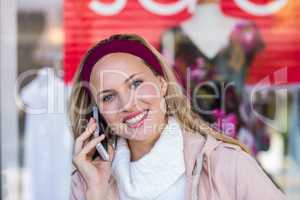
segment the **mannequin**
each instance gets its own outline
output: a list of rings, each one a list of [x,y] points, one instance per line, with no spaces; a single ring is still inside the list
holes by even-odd
[[[192,18],[185,22],[180,25],[184,31],[196,45],[208,58],[212,58],[223,48],[228,45],[230,35],[238,21],[238,19],[226,16],[222,12],[218,3],[218,0],[210,0],[208,1],[199,1],[194,14]]]
[[[239,116],[239,106],[242,100],[243,92],[243,88],[247,72],[256,53],[263,48],[263,43],[257,28],[253,22],[243,19],[236,18],[225,15],[220,8],[218,0],[198,0],[194,15],[190,18],[177,26],[166,31],[161,38],[161,50],[166,59],[176,72],[179,80],[186,91],[193,101],[192,105],[195,111],[205,120],[210,123],[217,124],[221,124],[220,128],[224,133],[228,132],[221,127],[232,127],[230,136],[238,138],[238,131],[243,123]],[[218,98],[205,98],[207,95],[211,97],[215,95],[217,87],[220,95]],[[236,99],[235,103],[229,106],[225,103],[233,103],[226,97]],[[227,94],[228,85],[233,89],[232,94]],[[234,119],[235,123],[229,120],[229,116]],[[216,87],[211,86],[208,81]]]
[[[26,200],[37,200],[41,199],[46,200],[61,200],[66,199],[68,194],[70,181],[67,176],[71,171],[71,166],[72,142],[71,132],[69,130],[67,115],[65,111],[70,90],[64,83],[62,79],[56,75],[54,69],[45,67],[39,70],[36,77],[22,89],[21,94],[22,101],[26,106],[24,138],[24,166],[23,193]]]
[[[24,199],[37,200],[62,200],[67,199],[69,192],[70,179],[68,178],[71,171],[72,143],[73,143],[67,115],[67,102],[71,88],[63,82],[63,78],[61,48],[62,44],[61,32],[59,28],[59,20],[52,19],[57,17],[57,13],[49,12],[47,18],[47,22],[46,27],[38,41],[33,56],[34,61],[44,67],[37,71],[35,78],[22,89],[21,94],[21,98],[26,108],[24,134],[24,164],[23,169],[24,178],[22,183]]]

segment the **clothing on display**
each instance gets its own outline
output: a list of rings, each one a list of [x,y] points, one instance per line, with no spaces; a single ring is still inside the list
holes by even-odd
[[[26,107],[25,112],[24,151],[24,173],[25,179],[23,183],[24,193],[25,199],[32,200],[64,200],[68,198],[70,183],[69,175],[71,171],[72,143],[72,138],[69,130],[66,112],[67,99],[69,88],[66,86],[61,78],[56,76],[52,68],[44,68],[39,70],[36,78],[23,88],[21,92],[21,98]]]
[[[210,58],[196,45],[187,33],[185,33],[181,26],[174,27],[166,32],[162,37],[172,37],[174,40],[172,45],[174,48],[172,51],[174,56],[172,61],[168,61],[173,64],[174,70],[181,76],[179,78],[183,86],[186,88],[189,80],[190,81],[191,87],[189,92],[193,91],[197,84],[207,81],[213,80],[220,81],[233,82],[237,89],[241,90],[244,84],[248,69],[256,53],[264,46],[257,28],[255,24],[249,21],[238,21],[228,39],[228,45],[224,46],[216,55]],[[169,45],[164,46],[162,42],[161,50],[167,58],[171,58],[168,47]]]
[[[241,102],[243,101],[243,91],[246,77],[252,62],[256,55],[264,46],[263,42],[256,24],[251,21],[227,16],[222,11],[217,3],[200,3],[196,9],[196,13],[189,19],[181,24],[166,31],[161,38],[161,52],[174,69],[179,81],[185,89],[187,94],[191,97],[193,109],[205,120],[215,125],[215,127],[231,137],[238,138],[239,129],[245,124],[241,120],[239,111]],[[248,134],[247,138],[252,137],[251,141],[255,141],[254,137]],[[205,98],[208,96],[214,97],[218,96],[218,98]]]

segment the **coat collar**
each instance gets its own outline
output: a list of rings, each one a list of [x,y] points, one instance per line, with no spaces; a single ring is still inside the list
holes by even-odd
[[[201,157],[202,156],[208,157],[211,152],[221,143],[208,134],[205,136],[195,132],[183,129],[182,134],[183,132],[184,153],[186,169],[186,173],[189,177],[190,176],[192,175],[195,167],[197,158]]]
[[[210,153],[221,143],[208,134],[204,136],[198,133],[190,131],[183,129],[182,134],[183,132],[184,150],[184,154],[186,170],[187,183],[186,186],[186,195],[185,199],[198,199],[198,190],[202,168],[208,169],[210,166]],[[211,178],[211,174],[208,174],[208,177]]]

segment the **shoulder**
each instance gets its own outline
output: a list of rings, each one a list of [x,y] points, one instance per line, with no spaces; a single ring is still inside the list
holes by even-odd
[[[220,173],[220,175],[224,175],[225,180],[226,179],[232,179],[232,181],[236,181],[239,178],[243,178],[243,176],[247,176],[251,173],[257,173],[257,170],[261,170],[256,160],[248,153],[244,151],[237,145],[227,143],[220,141],[218,145],[212,150],[208,153],[207,154],[209,158],[211,166],[213,167],[216,172]],[[247,169],[252,171],[248,171],[249,173],[246,174],[241,172]],[[214,137],[213,140],[215,140]]]
[[[242,156],[244,157],[251,158],[251,156],[247,153],[242,150],[238,145],[231,144],[220,141],[219,141],[218,145],[210,152],[210,156],[215,160],[213,161],[220,162],[221,159],[232,160],[238,159],[237,158],[238,156]],[[214,137],[213,140],[215,140]],[[232,162],[231,164],[233,164]]]
[[[271,180],[267,175],[262,169],[254,157],[242,150],[239,146],[225,143],[221,142],[210,154],[211,169],[214,173],[213,176],[226,187],[228,187],[229,191],[234,191],[234,196],[238,199],[258,199],[262,198],[269,199],[285,199],[283,194]]]
[[[244,152],[242,150],[239,146],[222,142],[218,142],[220,143],[213,149],[209,152],[205,154],[207,157],[206,159],[210,162],[210,166],[214,173],[216,173],[219,178],[228,185],[231,185],[235,183],[236,179],[237,167],[241,165],[245,165],[248,160],[251,160],[251,156]],[[244,157],[241,160],[240,157]]]

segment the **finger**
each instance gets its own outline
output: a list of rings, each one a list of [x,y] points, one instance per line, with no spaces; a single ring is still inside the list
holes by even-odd
[[[98,137],[93,139],[87,143],[85,147],[83,147],[82,151],[79,153],[83,156],[85,156],[89,153],[94,149],[95,149],[96,145],[100,142],[106,137],[104,136],[106,135],[102,134]]]
[[[89,125],[83,133],[76,139],[75,144],[75,153],[77,154],[85,145],[88,140],[92,135],[94,130],[95,130],[97,125],[96,124],[93,124]]]
[[[97,150],[98,149],[94,148],[87,154],[87,156],[92,158],[95,154]],[[86,140],[84,146],[82,147],[85,147],[88,143],[90,140]]]
[[[96,121],[92,116],[91,121],[91,125],[90,123],[89,127],[86,128],[90,129],[87,131],[91,131],[92,134],[89,134],[88,138],[83,142],[82,148],[92,139],[89,139],[94,137],[95,139],[95,135],[94,134],[96,129],[98,125],[96,122]],[[96,124],[96,127],[94,127],[95,125],[93,124]],[[95,152],[91,152],[92,154]]]
[[[111,144],[108,144],[108,152],[109,156],[109,160],[111,163],[113,159],[115,154],[115,150],[113,148]]]
[[[76,139],[75,144],[75,154],[76,154],[83,148],[84,144],[84,143],[92,134],[95,130],[97,126],[97,125],[94,120],[94,119],[91,118],[87,126],[87,127],[83,133]]]
[[[85,128],[84,132],[81,134],[79,138],[78,137],[79,142],[82,142],[89,136],[85,134],[88,132],[89,134],[92,128],[91,125],[92,127],[94,123],[95,125],[95,120],[91,117],[88,123]]]

